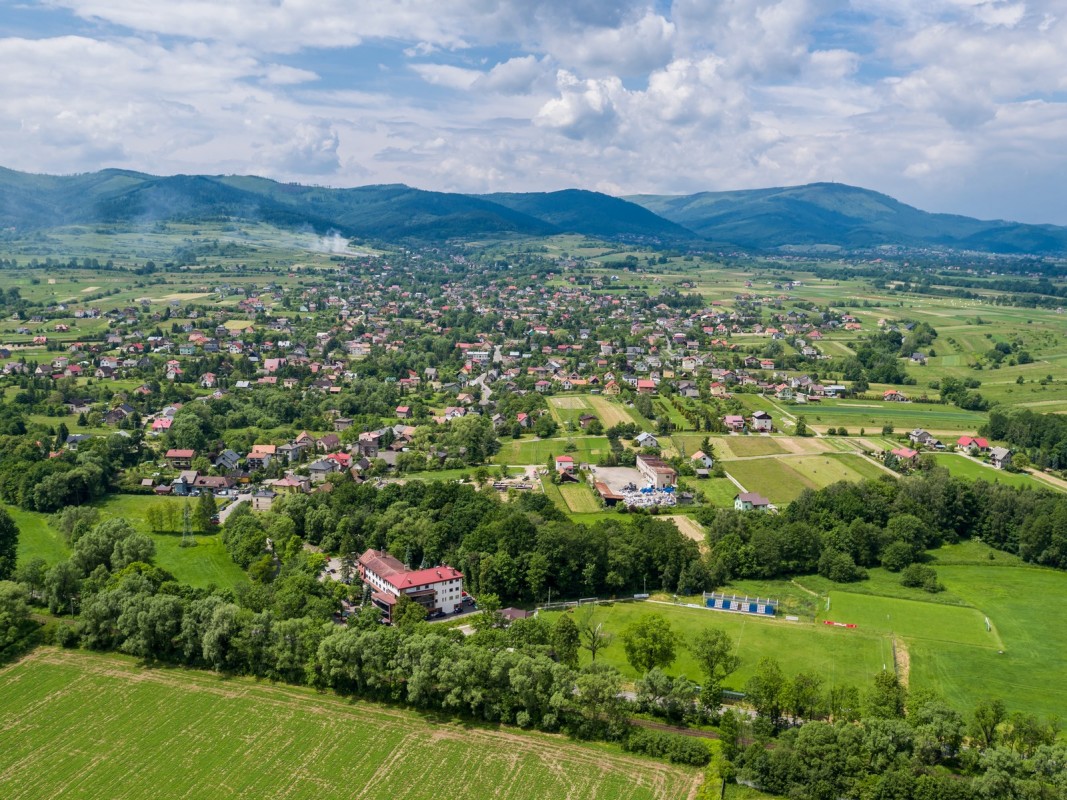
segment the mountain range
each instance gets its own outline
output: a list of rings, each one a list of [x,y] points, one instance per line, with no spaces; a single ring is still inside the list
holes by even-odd
[[[622,198],[576,189],[544,193],[504,193],[477,195],[425,191],[402,185],[379,185],[340,189],[284,183],[258,177],[185,175],[163,177],[117,169],[67,176],[38,175],[0,168],[0,228],[27,231],[69,225],[115,224],[138,225],[162,221],[256,220],[286,227],[307,228],[375,241],[471,239],[504,235],[535,236],[571,233],[604,239],[695,248],[731,246],[756,251],[778,251],[784,248],[837,248],[856,251],[886,245],[914,248],[937,247],[1005,253],[1067,254],[1067,227],[981,220],[961,216],[928,213],[871,190],[839,184],[817,183],[804,186],[684,195],[639,195]]]

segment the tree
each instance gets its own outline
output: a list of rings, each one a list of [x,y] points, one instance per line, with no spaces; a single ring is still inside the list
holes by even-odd
[[[806,422],[806,418],[802,415],[797,417],[795,427],[795,436],[809,436],[809,430]]]
[[[623,645],[629,662],[638,672],[643,674],[655,667],[667,667],[675,660],[678,637],[666,618],[657,614],[644,614],[627,626],[622,635]]]
[[[211,531],[215,523],[213,519],[217,512],[217,506],[214,494],[209,490],[203,490],[198,498],[194,515],[194,522],[197,529],[200,533],[205,534]]]
[[[50,612],[54,614],[73,613],[73,602],[80,595],[82,578],[80,570],[70,561],[61,561],[48,570],[44,579],[44,596]]]
[[[1007,714],[1005,704],[1000,699],[991,699],[982,701],[975,707],[970,728],[970,734],[983,750],[994,747],[997,743],[998,733],[998,726],[1005,721]]]
[[[424,621],[427,616],[426,608],[413,600],[405,594],[401,594],[397,599],[391,616],[393,625],[399,629],[409,629]]]
[[[689,640],[687,647],[703,672],[707,683],[719,684],[740,665],[740,659],[734,652],[734,644],[725,630],[714,628],[706,628],[701,630]]]
[[[551,641],[553,649],[557,659],[560,663],[572,668],[578,668],[578,653],[580,645],[580,637],[578,628],[570,614],[562,614],[556,622],[553,628]]]
[[[16,583],[8,581],[0,581],[0,653],[23,638],[27,633],[31,625],[25,589]]]
[[[13,575],[16,567],[18,541],[19,537],[19,530],[15,522],[6,509],[0,508],[0,580],[6,580]]]
[[[20,564],[15,573],[15,581],[25,586],[28,590],[31,601],[37,600],[41,595],[47,570],[47,563],[43,558],[37,557]]]
[[[771,657],[763,657],[758,664],[755,673],[746,683],[744,689],[747,701],[751,704],[758,715],[767,719],[776,731],[780,726],[785,699],[786,682],[779,663]]]
[[[614,639],[613,635],[603,629],[603,623],[595,620],[595,605],[590,605],[581,611],[577,624],[582,647],[590,652],[591,659],[594,663],[597,653],[610,645]]]
[[[789,683],[786,689],[786,702],[791,713],[795,719],[807,720],[816,717],[822,702],[822,677],[813,672],[798,673]]]
[[[900,682],[896,673],[888,670],[884,670],[875,676],[873,686],[869,689],[865,698],[865,716],[878,718],[895,719],[903,718],[906,706],[907,690]]]

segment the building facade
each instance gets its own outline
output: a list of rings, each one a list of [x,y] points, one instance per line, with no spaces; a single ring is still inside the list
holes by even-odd
[[[461,607],[463,596],[463,574],[450,566],[445,565],[419,570],[410,570],[398,560],[383,551],[368,549],[358,560],[360,579],[372,589],[371,600],[391,622],[393,608],[402,594],[426,608],[428,614],[452,614]]]

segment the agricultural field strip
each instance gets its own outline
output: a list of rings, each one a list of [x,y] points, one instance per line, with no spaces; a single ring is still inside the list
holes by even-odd
[[[568,798],[626,796],[662,800],[694,794],[700,779],[696,772],[650,760],[577,745],[562,738],[423,721],[413,712],[362,703],[355,706],[340,697],[282,685],[267,685],[248,680],[229,680],[213,674],[180,669],[143,669],[119,658],[42,647],[28,657],[0,670],[0,707],[5,712],[0,730],[0,741],[13,733],[40,732],[56,702],[64,702],[80,691],[103,691],[117,703],[123,690],[147,685],[176,692],[172,700],[184,706],[182,694],[212,695],[218,708],[236,700],[254,701],[259,717],[266,708],[279,717],[302,713],[327,720],[335,728],[351,721],[353,730],[373,724],[375,740],[380,742],[390,735],[401,739],[393,753],[393,763],[409,746],[449,741],[475,752],[491,752],[510,763],[509,773],[514,773],[520,765],[520,754],[495,753],[502,749],[519,750],[522,758],[535,757],[557,781],[566,781],[571,789]],[[601,794],[598,780],[576,787],[576,776],[592,777],[589,772],[644,791],[621,795]],[[11,708],[31,694],[43,671],[63,677],[56,689],[12,712]],[[0,747],[0,788],[19,772],[39,767],[29,755],[15,763],[6,763]],[[82,727],[83,734],[98,742],[99,723],[122,722],[121,716],[95,717]],[[510,775],[518,784],[501,785],[502,797],[525,797],[520,775]],[[386,777],[379,764],[374,777],[368,776],[362,796],[372,789],[376,778]],[[256,734],[243,734],[238,737],[251,744]],[[120,682],[120,686],[100,687],[100,683]],[[21,685],[25,691],[2,691]],[[127,737],[119,737],[120,744],[129,745]],[[188,727],[176,734],[190,734]]]

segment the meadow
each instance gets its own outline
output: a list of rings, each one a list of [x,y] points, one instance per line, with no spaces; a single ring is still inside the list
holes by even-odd
[[[477,798],[569,797],[574,799],[669,800],[690,795],[702,778],[697,771],[626,754],[608,745],[581,745],[560,737],[473,725],[318,693],[309,689],[269,684],[180,669],[149,669],[121,656],[42,648],[0,672],[0,791],[7,800],[47,797],[113,798],[124,797],[250,798],[392,797],[401,800],[434,800],[442,796],[442,785],[453,785],[455,796]]]
[[[500,451],[492,458],[494,464],[521,465],[535,464],[541,466],[546,465],[550,456],[571,455],[576,461],[591,461],[595,463],[601,455],[606,455],[610,450],[606,437],[582,436],[575,436],[567,439],[502,439]],[[573,443],[575,449],[567,451],[568,442]]]
[[[843,453],[825,453],[820,455],[767,457],[723,462],[726,472],[744,486],[747,491],[759,493],[778,504],[790,502],[806,489],[818,489],[841,480],[856,481],[864,479],[876,479],[888,473],[875,464],[858,455]]]
[[[204,588],[214,585],[225,588],[237,586],[247,580],[245,574],[232,560],[222,543],[221,534],[194,535],[197,546],[181,548],[181,532],[153,534],[148,525],[146,515],[149,507],[169,505],[177,510],[176,518],[180,520],[180,511],[184,500],[179,498],[135,495],[111,495],[104,500],[94,504],[101,514],[102,519],[122,517],[128,520],[136,530],[147,535],[155,541],[157,551],[154,561],[158,566],[170,572],[180,581],[196,587]],[[70,550],[60,533],[49,525],[48,515],[6,506],[20,530],[18,557],[20,563],[40,556],[50,565],[69,557]]]
[[[997,469],[991,466],[978,463],[960,454],[954,453],[939,453],[934,455],[937,465],[946,468],[953,476],[970,480],[981,480],[991,483],[999,483],[1011,486],[1023,486],[1035,489],[1044,488],[1058,491],[1058,487],[1024,473],[1012,473]]]

